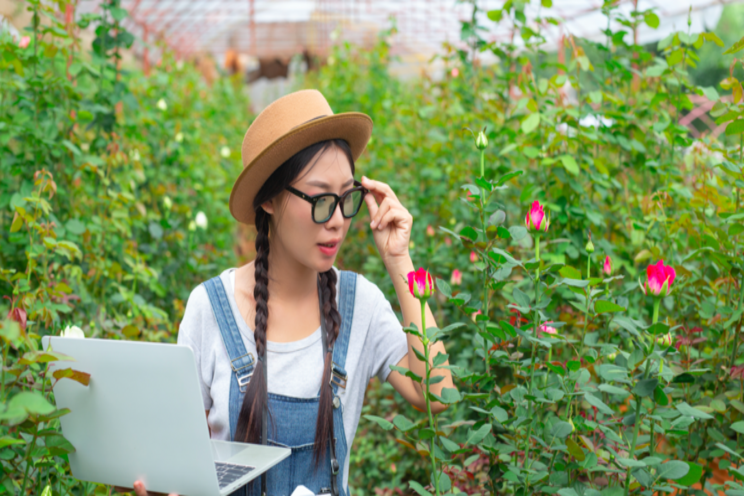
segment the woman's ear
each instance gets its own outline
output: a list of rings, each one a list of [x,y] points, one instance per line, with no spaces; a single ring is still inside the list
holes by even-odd
[[[261,204],[262,209],[268,214],[272,215],[275,213],[274,210],[274,206],[273,199],[272,199]]]

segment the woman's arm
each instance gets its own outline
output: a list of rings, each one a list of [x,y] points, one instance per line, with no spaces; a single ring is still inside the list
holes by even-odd
[[[408,326],[413,322],[420,330],[422,326],[420,302],[410,292],[405,278],[408,273],[415,270],[410,256],[406,256],[399,259],[387,259],[386,266],[389,274],[393,282],[403,315],[403,326]],[[399,393],[416,408],[426,412],[426,407],[423,384],[415,381],[393,370],[388,376],[388,380]],[[421,377],[425,377],[425,364],[417,358],[412,349],[414,347],[424,355],[424,346],[419,338],[411,334],[407,334],[408,348],[408,353],[397,365],[409,369]],[[430,386],[430,391],[435,394],[440,395],[443,387],[454,388],[451,372],[447,369],[433,369],[430,377],[445,376],[442,381]],[[446,354],[444,343],[438,342],[430,346],[430,361],[440,353]],[[427,302],[425,309],[427,327],[438,327]],[[431,402],[432,413],[438,413],[446,409],[447,405],[437,402]],[[445,361],[444,365],[449,365],[449,361]]]

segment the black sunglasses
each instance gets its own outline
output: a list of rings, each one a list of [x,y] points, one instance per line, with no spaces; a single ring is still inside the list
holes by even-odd
[[[360,209],[364,197],[369,191],[358,181],[354,181],[355,187],[345,192],[340,196],[333,193],[322,193],[317,195],[309,196],[290,186],[286,188],[290,192],[312,204],[312,218],[315,223],[325,223],[331,218],[339,202],[341,202],[342,207],[341,211],[344,218],[350,218],[356,215]]]

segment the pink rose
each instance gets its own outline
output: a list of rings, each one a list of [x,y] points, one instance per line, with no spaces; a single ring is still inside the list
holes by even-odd
[[[432,237],[435,235],[435,231],[433,227],[430,225],[428,225],[426,231],[426,232],[428,236]]]
[[[20,41],[18,45],[21,48],[25,48],[29,45],[30,41],[30,37],[28,36],[23,36]]]
[[[471,251],[469,258],[471,263],[474,263],[478,261],[478,256],[476,252],[475,251]]]
[[[535,200],[532,204],[530,210],[527,214],[525,220],[525,225],[528,230],[539,232],[547,232],[550,221],[545,214],[543,205],[539,201]]]
[[[431,274],[423,268],[419,268],[416,272],[412,271],[407,274],[408,278],[409,290],[413,296],[419,299],[428,299],[434,291],[434,283]]]
[[[453,68],[451,71],[451,76],[454,77],[458,77],[459,75],[459,69],[457,68]]]
[[[611,276],[612,272],[612,264],[610,256],[606,256],[604,263],[603,268],[604,273],[608,276]]]
[[[672,285],[676,276],[675,270],[670,266],[665,266],[662,258],[656,265],[649,265],[646,270],[647,274],[647,280],[645,284],[641,286],[642,291],[647,294],[664,297],[670,294]]]
[[[460,285],[462,281],[462,274],[458,269],[454,269],[451,275],[450,283],[453,285]]]
[[[552,323],[554,321],[546,321],[545,323],[539,326],[538,331],[538,337],[543,334],[549,334],[553,335],[557,334],[557,330],[553,327],[549,326],[548,324]]]

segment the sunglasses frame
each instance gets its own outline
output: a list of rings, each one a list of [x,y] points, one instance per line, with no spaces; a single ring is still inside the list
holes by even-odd
[[[362,195],[359,206],[355,212],[349,216],[345,215],[342,207],[341,211],[343,218],[351,218],[358,214],[360,210],[365,196],[370,191],[355,179],[353,188],[345,192],[340,196],[333,193],[322,193],[310,196],[290,186],[286,188],[288,191],[312,204],[311,219],[318,224],[322,224],[330,220],[334,214],[339,202],[343,201],[349,195],[357,191],[361,191]],[[317,221],[314,214],[316,205],[320,198],[328,196],[333,197],[334,203],[333,207],[330,211],[330,215],[325,219],[321,221]]]

